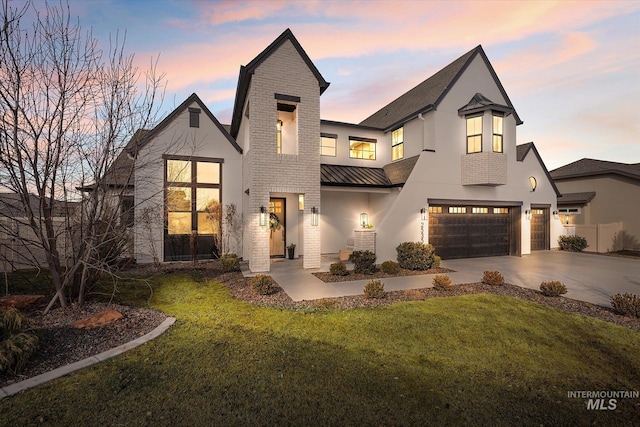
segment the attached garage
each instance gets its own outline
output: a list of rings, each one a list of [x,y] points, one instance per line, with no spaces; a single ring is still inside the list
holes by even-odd
[[[492,205],[475,205],[459,203],[437,204],[430,202],[429,206],[428,227],[429,243],[435,247],[437,255],[445,259],[509,255],[520,255],[520,207],[513,204],[500,206]]]
[[[550,250],[550,222],[549,207],[540,207],[532,206],[531,213],[531,250]]]

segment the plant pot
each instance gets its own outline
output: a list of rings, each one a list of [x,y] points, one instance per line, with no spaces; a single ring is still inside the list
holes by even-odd
[[[295,248],[287,248],[288,254],[288,259],[292,260],[293,259],[294,259]]]

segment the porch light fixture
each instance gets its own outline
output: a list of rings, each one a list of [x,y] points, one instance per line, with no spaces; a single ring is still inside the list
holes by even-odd
[[[534,192],[536,189],[537,185],[537,181],[535,177],[531,176],[530,175],[529,180],[532,190],[531,188],[531,192]]]
[[[553,213],[554,220],[555,218],[556,220],[559,219],[559,214],[557,210],[554,210]]]
[[[363,213],[360,214],[360,224],[362,228],[366,228],[368,224],[368,214],[363,212]]]
[[[267,223],[267,219],[266,208],[263,206],[260,207],[260,212],[259,225],[262,227],[266,227]]]
[[[311,210],[311,225],[314,226],[318,226],[318,210],[314,205]]]
[[[298,197],[298,209],[299,211],[303,211],[304,209],[304,194],[299,194]]]
[[[421,220],[425,221],[427,218],[427,209],[425,208],[421,208],[420,210]]]
[[[525,214],[527,220],[531,220],[531,210],[527,210],[526,209]]]

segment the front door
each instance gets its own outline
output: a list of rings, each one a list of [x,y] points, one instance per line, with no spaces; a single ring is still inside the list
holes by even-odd
[[[282,198],[270,198],[270,216],[269,220],[270,238],[270,257],[285,257],[286,235],[285,229],[286,199]]]

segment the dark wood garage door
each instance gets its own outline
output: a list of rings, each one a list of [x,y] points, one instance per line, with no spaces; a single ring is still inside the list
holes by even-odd
[[[533,208],[531,211],[531,250],[547,250],[550,248],[549,225],[549,208]]]
[[[445,259],[489,256],[510,255],[511,218],[510,208],[502,207],[451,206],[431,206],[429,210],[429,242],[436,248],[436,254]]]

